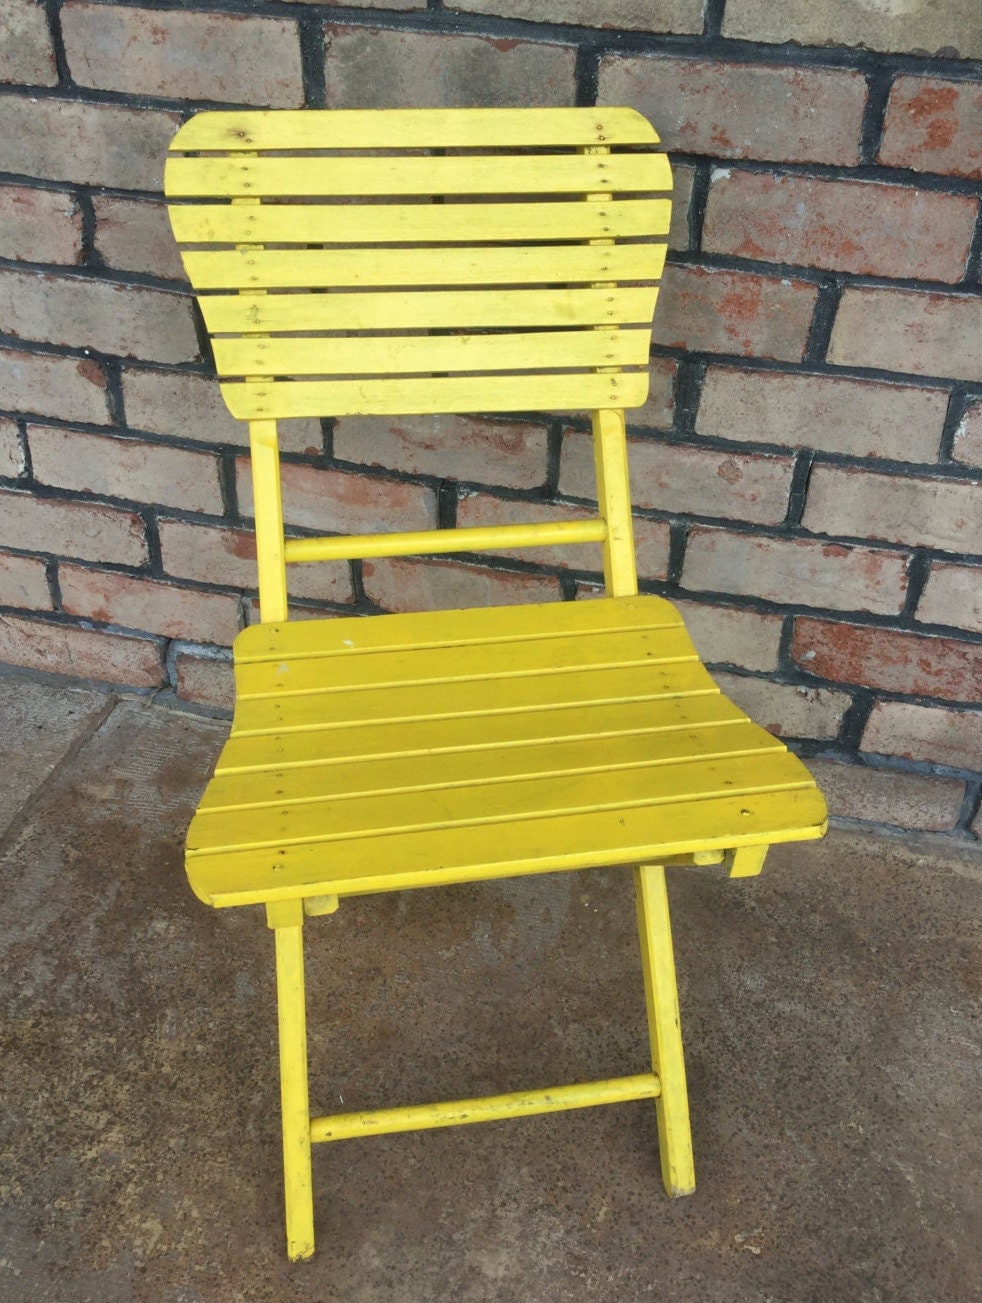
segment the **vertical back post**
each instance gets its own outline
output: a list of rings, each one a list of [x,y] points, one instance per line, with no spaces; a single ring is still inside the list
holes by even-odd
[[[282,621],[288,618],[282,505],[277,428],[276,420],[255,420],[249,422],[251,459],[257,546],[257,559],[261,622],[266,623]]]
[[[607,526],[607,535],[603,545],[603,562],[605,586],[608,596],[618,597],[635,595],[638,591],[635,559],[624,413],[619,409],[605,409],[592,412],[595,470],[600,515]]]

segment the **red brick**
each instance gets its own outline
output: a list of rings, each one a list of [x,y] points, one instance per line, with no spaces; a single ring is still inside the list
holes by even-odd
[[[101,366],[93,361],[0,349],[0,408],[63,419],[70,419],[103,425],[109,422],[106,391],[106,378]]]
[[[496,498],[486,494],[464,493],[460,498],[457,509],[457,525],[463,527],[586,519],[596,516],[594,511],[563,504],[533,503]],[[644,578],[666,579],[670,536],[669,523],[636,518],[634,522],[635,550],[639,574]],[[565,546],[502,550],[496,554],[543,565],[570,567],[579,570],[602,571],[601,549],[598,543]]]
[[[0,309],[7,332],[18,337],[127,356],[136,356],[163,362],[189,361],[198,358],[198,345],[188,296],[158,290],[115,284],[87,277],[0,270]]]
[[[48,86],[57,84],[58,76],[45,7],[39,0],[0,0],[0,82]]]
[[[783,44],[860,46],[876,50],[968,58],[982,56],[982,29],[978,23],[977,0],[945,0],[941,5],[932,0],[905,0],[885,3],[871,2],[842,4],[837,0],[784,0],[778,5],[769,0],[728,0],[721,31],[725,37]]]
[[[69,264],[77,264],[81,258],[81,214],[72,196],[62,191],[38,189],[19,185],[0,185],[0,246],[5,257],[24,261]]]
[[[174,638],[226,645],[230,645],[240,627],[239,601],[234,595],[204,592],[122,574],[63,564],[58,567],[63,609],[70,614],[87,619]]]
[[[886,165],[911,168],[915,170],[978,178],[982,176],[982,89],[977,80],[957,81],[901,75],[894,82],[888,103],[879,160]],[[975,12],[975,30],[979,31]]]
[[[844,291],[834,324],[828,355],[829,362],[849,366],[873,367],[921,375],[933,375],[972,380],[982,379],[982,298],[965,295],[950,295],[891,289],[848,288]]]
[[[181,699],[230,711],[233,707],[235,695],[232,660],[207,654],[208,649],[182,649],[175,655],[173,663],[176,693]]]
[[[36,558],[4,553],[0,553],[0,605],[48,610],[53,608],[46,576],[46,567],[44,562]]]
[[[178,249],[169,225],[164,205],[150,201],[126,199],[110,195],[93,195],[93,202],[96,218],[95,247],[109,267],[149,274],[169,279],[187,281]]]
[[[675,602],[701,658],[709,664],[732,664],[747,669],[767,672],[777,669],[783,617],[774,615],[765,615],[745,609],[712,605],[690,601]]]
[[[158,522],[164,572],[173,577],[255,591],[257,585],[255,535],[247,530],[201,525],[164,519]],[[291,596],[343,603],[353,599],[348,562],[294,565],[287,569],[288,587]]]
[[[947,625],[982,634],[982,565],[961,565],[932,561],[927,581],[916,609],[916,619],[921,622]]]
[[[848,694],[834,690],[775,683],[767,679],[716,672],[714,678],[725,695],[763,727],[776,736],[823,740],[837,738],[845,712],[853,702]]]
[[[800,666],[816,676],[840,682],[903,694],[946,698],[953,701],[967,701],[977,696],[982,680],[982,644],[941,637],[799,617],[796,621],[792,644],[792,657]]]
[[[56,180],[139,190],[162,190],[163,165],[169,141],[182,120],[178,112],[140,109],[49,98],[9,95],[0,97],[0,171]]]
[[[337,420],[332,451],[338,459],[405,472],[514,488],[535,488],[545,483],[547,471],[547,439],[545,427],[528,423],[483,420],[467,416],[413,416],[404,418],[378,417],[347,417]]]
[[[123,391],[127,422],[130,427],[168,436],[190,439],[212,444],[249,445],[248,423],[232,418],[222,398],[218,383],[210,377],[180,372],[143,370],[129,367],[123,370]],[[278,424],[281,451],[303,453],[319,453],[323,442],[319,421],[305,419],[290,419]]]
[[[7,418],[0,418],[0,476],[12,477],[19,477],[24,471],[25,465],[17,427],[14,421]]]
[[[881,614],[898,614],[903,606],[907,585],[908,558],[897,553],[842,545],[801,538],[775,538],[729,533],[717,529],[697,528],[690,531],[683,572],[684,588],[757,597],[782,604],[849,610],[863,610]]]
[[[973,466],[982,466],[982,399],[969,404],[955,432],[952,454],[954,459]]]
[[[78,85],[134,94],[300,108],[304,100],[297,24],[286,19],[174,10],[145,10],[126,6],[93,4],[69,0],[60,11],[69,69]]]
[[[874,707],[863,735],[862,751],[891,755],[969,770],[982,770],[982,712],[923,706],[907,702],[879,701]]]
[[[711,365],[704,380],[696,420],[698,434],[728,439],[806,447],[853,456],[929,462],[937,460],[948,404],[947,390],[797,373],[740,370]]]
[[[628,447],[631,466],[632,500],[637,507],[681,514],[716,516],[770,524],[780,523],[787,513],[792,465],[791,458],[765,455],[747,455],[701,448],[673,446],[656,439],[629,439]],[[564,437],[559,489],[564,495],[595,498],[592,439],[588,434],[568,431]]]
[[[841,763],[827,759],[812,758],[806,762],[825,796],[831,816],[926,831],[949,831],[957,825],[966,785],[957,779],[910,774],[894,769],[879,770],[863,765]]]
[[[386,610],[396,612],[437,609],[483,607],[559,600],[561,596],[558,581],[548,576],[499,571],[480,566],[442,559],[421,561],[398,558],[388,558],[363,562],[364,591],[367,597]]]
[[[481,37],[329,25],[325,28],[327,107],[334,108],[573,105],[575,96],[575,50],[568,46]]]
[[[979,482],[907,477],[899,478],[858,469],[823,466],[813,468],[803,520],[805,528],[821,534],[865,537],[959,552],[982,552],[982,514],[979,510]]]
[[[726,158],[753,158],[792,162],[819,162],[847,165],[858,164],[861,121],[866,97],[866,81],[860,72],[814,68],[788,68],[764,64],[733,63],[670,57],[624,56],[610,54],[600,60],[599,104],[630,104],[650,118],[669,150]]]
[[[13,616],[0,616],[0,661],[32,669],[114,684],[143,688],[159,687],[165,682],[161,644],[155,640],[89,631],[75,626],[47,621],[34,621]]]
[[[0,544],[27,551],[41,551],[88,560],[137,566],[146,562],[147,554],[143,521],[134,513],[94,504],[36,498],[25,492],[0,490]]]
[[[819,179],[795,175],[776,175],[726,169],[713,172],[703,230],[702,247],[707,252],[870,275],[956,282],[963,278],[979,207],[976,197],[946,194],[893,185]]]
[[[129,439],[108,438],[55,427],[30,426],[27,431],[34,475],[39,482],[101,496],[122,497],[142,502],[177,506],[187,510],[221,514],[223,509],[216,457],[211,455]]]
[[[642,407],[628,410],[626,414],[627,423],[631,426],[647,428],[671,429],[674,418],[674,383],[678,367],[674,358],[652,358],[649,368],[650,386],[648,396]]]
[[[654,343],[696,351],[716,352],[800,362],[805,349],[818,287],[802,281],[766,277],[753,273],[673,265],[666,268],[653,328]]]
[[[551,0],[546,10],[540,0],[453,0],[453,10],[493,15],[501,17],[553,23],[649,32],[701,33],[703,29],[703,0],[663,0],[653,7],[650,0],[606,0],[600,7],[592,0]]]

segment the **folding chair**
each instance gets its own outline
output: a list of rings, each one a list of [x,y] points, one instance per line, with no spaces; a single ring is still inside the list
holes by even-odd
[[[769,844],[821,837],[827,812],[813,779],[795,757],[718,692],[669,602],[637,591],[623,410],[645,401],[650,328],[669,224],[671,173],[650,124],[628,108],[582,109],[202,112],[177,132],[165,173],[171,220],[211,338],[223,396],[233,416],[249,421],[262,622],[239,633],[234,648],[237,699],[230,736],[189,830],[186,863],[193,892],[212,907],[261,904],[275,934],[288,1255],[297,1260],[314,1252],[311,1143],[644,1098],[654,1099],[662,1177],[669,1195],[692,1192],[694,1175],[664,866],[728,862],[733,877],[759,873]],[[651,1049],[651,1070],[603,1081],[336,1116],[310,1116],[301,931],[306,917],[333,912],[344,896],[623,863],[633,865]],[[338,537],[284,537],[277,436],[279,418],[381,414],[536,412],[591,412],[599,514],[590,520]],[[434,554],[574,543],[600,545],[606,596],[579,602],[289,622],[285,566],[321,560]]]

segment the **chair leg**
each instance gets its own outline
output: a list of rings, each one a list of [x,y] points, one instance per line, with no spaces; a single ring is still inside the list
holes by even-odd
[[[660,1081],[660,1094],[655,1100],[662,1179],[669,1196],[683,1196],[695,1190],[695,1180],[676,979],[664,866],[652,865],[635,868],[635,887],[646,1002],[649,1026],[652,1066]]]
[[[275,933],[283,1152],[287,1249],[290,1260],[308,1259],[314,1252],[313,1204],[302,924],[303,914],[301,901],[267,903],[267,922]]]

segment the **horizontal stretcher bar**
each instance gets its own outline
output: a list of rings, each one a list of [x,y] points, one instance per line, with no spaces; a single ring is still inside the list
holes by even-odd
[[[491,550],[521,547],[603,542],[607,536],[606,524],[598,518],[584,521],[548,522],[536,524],[406,532],[291,539],[285,540],[285,559],[287,563]]]
[[[527,1116],[659,1096],[661,1088],[657,1074],[650,1072],[631,1076],[502,1095],[320,1117],[310,1120],[310,1139],[315,1143],[355,1137],[467,1124],[513,1117]]]

